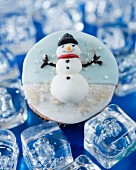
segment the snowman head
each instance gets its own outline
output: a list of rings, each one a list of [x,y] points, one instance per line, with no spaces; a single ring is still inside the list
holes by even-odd
[[[58,57],[62,55],[71,54],[80,55],[81,51],[78,45],[78,43],[71,34],[66,33],[66,35],[65,33],[61,39],[60,39],[58,43],[58,47],[56,53]]]

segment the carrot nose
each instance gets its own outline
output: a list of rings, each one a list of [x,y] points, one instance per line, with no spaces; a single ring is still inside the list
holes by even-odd
[[[70,51],[71,47],[70,49],[70,46],[67,46],[67,50]]]

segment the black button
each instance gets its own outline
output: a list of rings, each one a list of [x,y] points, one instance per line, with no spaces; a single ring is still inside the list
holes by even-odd
[[[65,60],[66,63],[69,63],[70,60]]]
[[[68,65],[66,68],[67,69],[69,69]]]
[[[71,78],[68,76],[65,78],[68,80]]]

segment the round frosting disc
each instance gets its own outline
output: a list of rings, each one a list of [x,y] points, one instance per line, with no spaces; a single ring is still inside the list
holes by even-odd
[[[34,45],[28,53],[24,61],[22,79],[24,91],[29,105],[33,110],[34,112],[38,114],[43,118],[56,121],[58,122],[71,124],[80,122],[85,120],[93,116],[98,113],[102,110],[108,105],[111,100],[116,86],[118,82],[118,69],[116,61],[114,57],[107,47],[100,41],[96,38],[90,35],[81,32],[73,31],[66,30],[53,33],[47,36]],[[61,48],[65,48],[63,53],[67,52],[68,55],[57,56],[56,53],[57,49]],[[74,45],[76,48],[81,50],[81,54],[76,54],[76,49],[73,55],[69,55],[70,48],[74,49]],[[66,42],[64,35],[67,33],[72,36]],[[48,56],[48,60],[46,62],[46,55]],[[63,41],[60,40],[63,36]],[[56,64],[57,66],[57,72],[56,69]],[[73,68],[73,70],[69,69]]]

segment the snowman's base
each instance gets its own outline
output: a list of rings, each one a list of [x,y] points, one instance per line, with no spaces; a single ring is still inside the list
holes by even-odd
[[[76,74],[58,75],[56,75],[53,79],[51,83],[51,93],[52,95],[63,103],[67,103],[65,104],[71,103],[73,104],[78,103],[83,101],[83,100],[87,95],[89,91],[89,87],[88,83],[85,78],[81,75],[77,73]],[[67,81],[67,77],[69,78]]]
[[[28,84],[24,86],[25,90],[25,94],[28,101],[28,103],[31,109],[43,119],[47,120],[51,120],[55,121],[59,123],[70,124],[77,123],[88,119],[94,116],[104,109],[109,103],[110,102],[116,86],[110,85],[90,84],[89,87],[89,92],[88,94],[82,102],[75,104],[66,104],[61,102],[52,96],[50,92],[50,83],[41,83],[39,84],[34,84],[36,85]]]

